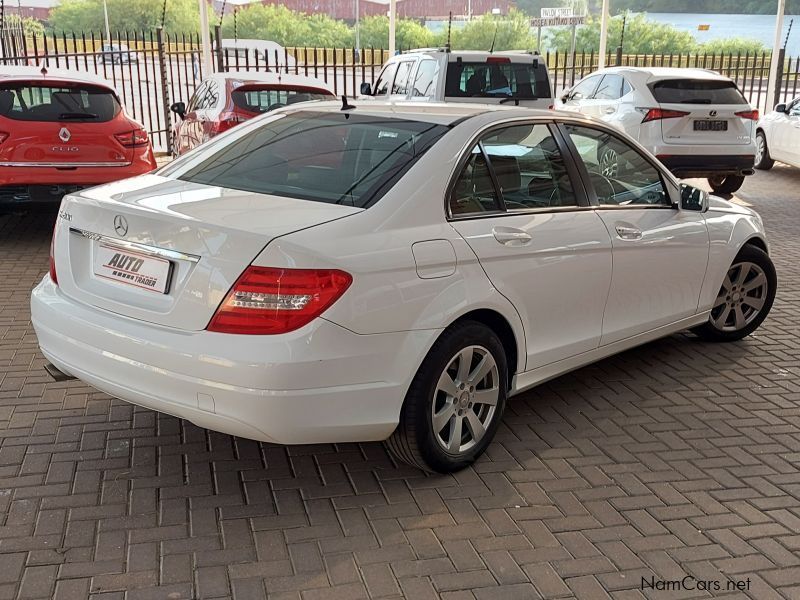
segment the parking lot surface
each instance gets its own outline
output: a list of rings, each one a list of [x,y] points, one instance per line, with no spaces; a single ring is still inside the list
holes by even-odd
[[[658,341],[561,377],[511,400],[496,440],[474,467],[452,476],[433,476],[393,463],[380,443],[281,447],[223,435],[111,398],[77,381],[56,383],[46,374],[29,319],[29,291],[46,272],[54,212],[0,216],[0,599],[146,599],[233,598],[316,599],[405,597],[413,599],[653,598],[748,597],[760,600],[800,598],[800,235],[800,170],[777,167],[748,179],[737,200],[754,206],[764,216],[779,277],[779,291],[771,315],[755,335],[739,343],[713,346],[684,333]]]

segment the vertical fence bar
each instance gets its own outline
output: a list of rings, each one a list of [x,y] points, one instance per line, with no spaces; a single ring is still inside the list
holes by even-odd
[[[164,41],[164,33],[162,27],[158,27],[156,31],[157,33],[158,53],[157,53],[160,66],[162,99],[163,103],[162,105],[166,132],[166,144],[167,152],[172,154],[173,150],[172,130],[170,110],[169,90],[167,85],[166,56],[166,51]]]
[[[222,51],[221,26],[218,24],[214,26],[214,38],[216,47],[215,50],[217,66],[217,72],[224,72],[224,65]]]

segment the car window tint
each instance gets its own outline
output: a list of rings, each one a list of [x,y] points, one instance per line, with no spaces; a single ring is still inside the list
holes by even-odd
[[[97,123],[110,121],[121,111],[121,107],[114,93],[105,88],[81,84],[72,85],[58,84],[52,85],[36,83],[11,83],[0,86],[0,115],[10,119],[21,121]]]
[[[242,110],[254,113],[261,113],[276,109],[286,105],[315,100],[330,100],[335,97],[326,91],[312,88],[289,89],[266,85],[244,85],[235,89],[231,94],[232,101],[236,107]]]
[[[492,166],[508,211],[569,206],[577,206],[577,200],[561,153],[547,125],[543,124],[511,126],[493,133],[483,139],[484,149]]]
[[[588,99],[592,94],[599,81],[601,76],[596,75],[588,77],[574,86],[568,94],[568,99],[573,100]]]
[[[623,78],[623,81],[622,96],[626,95],[632,91],[632,88],[628,81]]]
[[[206,89],[208,84],[205,82],[200,84],[191,98],[187,107],[187,112],[191,112],[197,109],[199,102],[204,98]]]
[[[665,189],[661,175],[657,168],[636,149],[611,133],[596,129],[573,125],[564,125],[587,169],[593,186],[601,205],[610,206],[660,205],[671,206],[671,200]]]
[[[660,103],[709,104],[748,104],[746,100],[733,81],[719,80],[695,79],[684,78],[686,79],[668,79],[648,84],[656,101]]]
[[[366,207],[381,198],[413,164],[448,130],[447,126],[418,121],[347,113],[323,113],[303,110],[271,119],[224,144],[213,147],[208,157],[188,168],[164,171],[183,180],[231,189],[360,207]]]
[[[397,68],[397,63],[394,63],[387,65],[379,77],[375,85],[374,95],[377,96],[387,95],[395,75]]]
[[[622,94],[622,78],[618,75],[610,74],[604,76],[593,96],[594,99],[603,100],[612,100],[619,99]]]
[[[800,116],[800,99],[798,99],[792,104],[788,112],[789,116]]]
[[[436,84],[439,72],[439,66],[437,61],[433,60],[422,60],[419,64],[416,72],[412,88],[412,96],[417,98],[422,97],[434,98]]]
[[[408,91],[408,81],[411,69],[414,63],[413,61],[404,61],[399,64],[396,76],[392,86],[392,94],[406,95]]]
[[[450,211],[453,216],[459,216],[498,211],[500,208],[494,184],[490,174],[486,159],[478,144],[471,151],[468,159],[452,190],[449,202]]]
[[[507,97],[525,99],[549,98],[551,93],[546,70],[542,64],[532,62],[499,62],[505,59],[499,59],[482,62],[452,61],[448,62],[445,86],[445,97],[477,97],[500,98]]]

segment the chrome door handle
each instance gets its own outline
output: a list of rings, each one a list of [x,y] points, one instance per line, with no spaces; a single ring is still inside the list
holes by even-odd
[[[615,227],[617,234],[620,239],[627,240],[638,240],[642,238],[642,232],[638,228],[622,225],[616,225]]]
[[[492,233],[494,237],[499,243],[510,246],[523,246],[529,244],[532,239],[528,233],[520,229],[510,227],[498,226],[492,229]]]
[[[604,110],[605,114],[612,114],[616,112],[616,108],[612,107],[609,107]]]

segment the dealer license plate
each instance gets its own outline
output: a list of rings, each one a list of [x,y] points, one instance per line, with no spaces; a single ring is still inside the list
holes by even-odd
[[[727,121],[721,120],[694,120],[694,131],[727,131],[728,127],[726,126],[728,125]]]
[[[123,284],[132,286],[162,294],[167,292],[171,273],[171,264],[168,260],[102,242],[96,242],[94,252],[93,272],[97,276]]]

